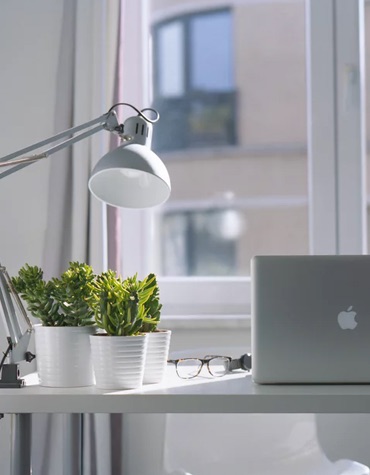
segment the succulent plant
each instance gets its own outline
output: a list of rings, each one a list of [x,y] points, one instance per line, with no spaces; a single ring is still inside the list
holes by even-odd
[[[27,264],[20,269],[17,277],[12,277],[12,282],[16,290],[27,304],[27,308],[34,317],[39,318],[44,326],[83,326],[95,324],[93,319],[94,313],[88,302],[90,295],[90,286],[95,278],[92,268],[86,264],[75,262],[70,262],[69,268],[62,274],[60,278],[54,278],[46,282],[43,278],[43,273],[42,269],[36,266],[31,266]]]
[[[154,324],[154,319],[148,313],[151,308],[158,309],[154,302],[150,303],[156,288],[156,280],[154,274],[151,274],[142,281],[138,280],[137,275],[123,279],[117,276],[115,272],[110,270],[98,276],[91,286],[92,290],[90,304],[94,310],[96,323],[100,328],[104,329],[107,334],[113,336],[128,336],[135,335],[143,331],[143,324]],[[155,312],[155,319],[159,315]]]
[[[27,264],[20,269],[17,277],[11,278],[15,289],[26,303],[28,309],[34,317],[39,318],[44,326],[80,326],[91,325],[95,323],[109,335],[126,336],[146,332],[155,331],[160,318],[161,305],[159,299],[159,290],[155,274],[150,274],[141,281],[135,275],[124,280],[111,270],[96,276],[89,265],[71,261],[69,267],[59,278],[54,278],[48,281],[44,281],[42,269],[36,266],[31,266]]]

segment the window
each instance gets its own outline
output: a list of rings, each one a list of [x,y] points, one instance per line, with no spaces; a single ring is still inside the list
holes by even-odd
[[[154,44],[154,107],[159,110],[162,119],[157,128],[153,147],[159,151],[175,150],[214,145],[228,145],[236,143],[236,107],[234,77],[232,37],[233,29],[231,12],[226,9],[207,12],[184,15],[155,25],[153,30]]]
[[[163,277],[163,296],[171,301],[170,310],[179,313],[193,312],[244,313],[250,295],[245,283],[249,273],[249,259],[256,254],[359,253],[365,251],[364,238],[365,213],[362,122],[363,108],[363,66],[362,49],[363,2],[282,1],[230,0],[228,9],[214,10],[210,1],[173,3],[151,0],[147,15],[153,34],[153,53],[154,103],[162,113],[162,119],[154,129],[157,151],[168,167],[173,186],[171,198],[162,208],[123,219],[125,244],[123,248],[123,268],[129,272],[153,270]],[[208,135],[193,137],[187,117],[177,105],[183,100],[188,112],[193,84],[217,95],[215,84],[231,84],[232,90],[224,90],[223,94],[233,94],[237,107],[233,108],[235,142],[221,144]],[[218,70],[220,77],[205,79],[206,67],[190,77],[189,69],[202,62],[202,56],[192,58],[190,35],[191,27],[196,42],[196,18],[204,20],[216,13],[229,16],[231,61],[222,60],[226,71],[231,63],[232,71],[230,76]],[[236,239],[223,243],[221,226],[217,246],[209,246],[202,262],[202,243],[207,239],[205,231],[215,212],[233,210],[243,218]],[[210,261],[217,260],[224,245],[229,247],[224,253],[223,275],[209,275]],[[207,119],[207,127],[214,127],[213,122]],[[206,306],[212,301],[212,309]]]
[[[159,257],[157,271],[161,276],[250,276],[250,258],[256,254],[293,253],[308,253],[308,214],[306,104],[305,4],[303,0],[294,2],[238,2],[228,9],[192,11],[182,15],[171,15],[164,20],[153,21],[154,106],[162,113],[154,132],[156,150],[168,167],[173,186],[171,198],[162,208],[158,216],[156,244]],[[153,16],[161,2],[152,0]]]
[[[189,275],[187,276],[207,275],[220,276],[237,274],[237,241],[242,231],[243,223],[243,218],[237,210],[231,209],[208,209],[204,211],[191,210],[165,213],[163,217],[163,238],[167,245],[163,247],[163,271],[164,275],[178,276]]]

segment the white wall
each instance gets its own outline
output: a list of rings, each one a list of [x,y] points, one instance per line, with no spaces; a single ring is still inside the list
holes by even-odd
[[[0,157],[48,137],[54,133],[55,82],[59,48],[62,4],[59,0],[2,0],[0,9]],[[10,274],[14,275],[25,262],[41,266],[44,234],[46,223],[48,176],[48,161],[31,166],[0,181],[0,262],[7,267]],[[0,422],[0,447],[1,473],[9,473],[9,438],[10,416]],[[5,329],[0,318],[0,351],[5,349]]]
[[[55,81],[59,47],[62,3],[57,0],[34,0],[30,3],[26,0],[6,1],[1,2],[0,19],[0,102],[1,106],[0,121],[0,157],[50,136],[54,131]],[[26,262],[40,265],[43,246],[43,236],[46,225],[48,161],[33,165],[13,175],[5,178],[0,182],[0,216],[1,222],[0,245],[0,260],[8,269],[13,274]]]

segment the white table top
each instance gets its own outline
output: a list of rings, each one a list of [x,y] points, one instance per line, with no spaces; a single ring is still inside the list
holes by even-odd
[[[198,377],[192,380],[182,380],[176,376],[173,366],[169,366],[165,383],[146,385],[140,390],[102,390],[95,387],[73,388],[50,388],[38,386],[37,374],[26,376],[26,386],[19,389],[0,389],[0,413],[370,413],[370,385],[258,385],[252,382],[250,374],[241,371],[232,373],[221,378],[214,378],[206,376]]]

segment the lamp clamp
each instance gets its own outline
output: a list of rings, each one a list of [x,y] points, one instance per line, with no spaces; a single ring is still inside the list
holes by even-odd
[[[22,361],[31,362],[36,356],[28,350],[29,341],[33,332],[32,324],[27,315],[19,296],[14,287],[5,267],[0,264],[0,302],[1,312],[5,326],[9,332],[7,339],[8,346],[0,362],[0,369],[1,373],[0,382],[0,388],[19,388],[23,386],[24,382],[20,377],[20,373],[18,363]],[[8,358],[8,364],[4,363]]]

